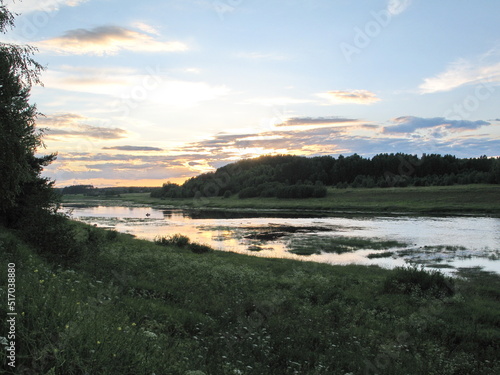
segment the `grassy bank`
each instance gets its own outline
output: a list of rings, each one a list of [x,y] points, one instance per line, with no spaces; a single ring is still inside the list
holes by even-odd
[[[69,196],[64,196],[64,202],[97,202],[110,204],[126,201],[140,204],[157,205],[167,205],[202,208],[224,208],[228,209],[239,208],[266,209],[296,209],[346,211],[358,211],[379,213],[390,212],[441,213],[454,213],[458,214],[479,213],[500,214],[500,185],[456,185],[454,186],[393,188],[353,189],[329,189],[326,198],[294,199],[258,198],[239,199],[234,195],[229,198],[218,197],[194,199],[171,199],[165,200],[149,197],[149,194],[124,194],[120,197],[110,198],[103,198],[85,197],[81,195]]]
[[[84,252],[63,266],[47,260],[7,230],[0,228],[0,278],[7,281],[7,264],[16,263],[16,307],[17,373],[44,375],[109,374],[233,375],[350,374],[498,374],[500,370],[498,355],[500,348],[500,280],[498,276],[475,273],[467,280],[450,281],[438,274],[431,275],[417,270],[384,270],[376,267],[340,266],[286,260],[258,258],[216,251],[200,254],[167,243],[161,245],[74,223],[73,240]],[[4,318],[0,336],[4,336],[8,328]],[[1,303],[0,312],[5,318],[7,303]],[[0,291],[2,301],[7,301],[3,287]]]

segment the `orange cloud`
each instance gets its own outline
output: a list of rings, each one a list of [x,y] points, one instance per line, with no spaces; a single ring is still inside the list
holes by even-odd
[[[375,103],[381,100],[376,94],[367,90],[335,90],[324,93],[316,94],[320,97],[328,100],[333,104],[361,104],[366,105]]]
[[[158,41],[150,35],[144,32],[140,32],[117,26],[102,26],[90,30],[86,29],[81,29],[71,30],[67,32],[61,37],[50,39],[37,43],[37,46],[43,51],[48,51],[63,54],[69,54],[82,55],[86,54],[97,55],[114,55],[122,51],[147,52],[177,52],[189,49],[184,43],[177,41]]]

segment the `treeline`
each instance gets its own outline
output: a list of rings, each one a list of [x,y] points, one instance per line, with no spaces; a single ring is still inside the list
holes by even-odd
[[[458,158],[452,155],[425,154],[420,157],[416,155],[397,153],[395,154],[379,154],[370,159],[358,155],[333,157],[332,156],[308,157],[289,155],[265,156],[254,159],[247,159],[221,167],[214,172],[206,173],[188,180],[182,185],[167,183],[152,192],[150,196],[160,198],[183,198],[221,196],[228,197],[237,193],[239,198],[262,197],[293,198],[325,197],[327,186],[339,188],[358,187],[395,187],[418,186],[438,186],[460,184],[475,184],[479,183],[494,184],[500,183],[500,158],[491,158],[484,156],[477,158]]]
[[[132,193],[149,193],[156,189],[151,187],[116,187],[98,188],[91,185],[74,185],[56,189],[59,194],[66,195],[73,195],[82,194],[86,196],[117,196],[121,194]]]

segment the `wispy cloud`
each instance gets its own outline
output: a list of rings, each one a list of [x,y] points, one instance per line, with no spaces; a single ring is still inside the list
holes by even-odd
[[[249,99],[244,102],[247,104],[257,104],[267,106],[283,106],[297,104],[310,103],[315,102],[312,100],[287,97],[262,97],[260,98],[255,98]]]
[[[37,125],[43,128],[47,128],[45,139],[55,139],[71,137],[84,138],[88,138],[104,140],[111,140],[125,138],[127,135],[127,131],[123,129],[97,126],[88,124],[91,119],[75,114],[67,113],[65,114],[58,114],[46,117],[42,117],[37,120]]]
[[[167,180],[181,182],[185,179],[241,159],[266,154],[292,154],[312,156],[321,155],[333,155],[357,153],[364,156],[372,156],[379,153],[395,152],[412,153],[449,153],[462,157],[470,157],[473,149],[473,155],[496,155],[500,146],[500,140],[493,140],[487,136],[483,136],[474,130],[489,123],[478,121],[451,121],[440,118],[422,118],[406,116],[392,120],[394,125],[383,130],[383,125],[365,125],[355,122],[335,123],[329,126],[319,126],[312,128],[295,126],[257,133],[239,134],[217,134],[210,138],[174,147],[162,148],[139,146],[108,146],[95,153],[61,153],[57,162],[49,167],[49,175],[64,185],[64,181],[86,183],[98,185],[113,185],[120,180],[126,185],[140,184],[144,181],[159,186]],[[84,121],[85,117],[69,114],[54,116],[54,122],[63,124],[68,121],[79,120]],[[322,118],[296,117],[290,124],[313,123],[316,119],[318,125],[322,125]],[[333,121],[352,120],[332,117]],[[412,132],[419,129],[425,129],[427,133]],[[471,130],[466,136],[462,130]],[[459,128],[459,132],[446,130]],[[116,153],[112,151],[125,151]]]
[[[475,121],[461,120],[451,120],[440,117],[432,118],[425,118],[410,116],[403,116],[393,120],[394,125],[384,128],[384,132],[395,133],[411,133],[419,129],[439,127],[439,126],[447,128],[449,130],[471,130],[476,129],[482,126],[490,125],[490,123],[482,120]]]
[[[317,94],[317,96],[327,100],[333,104],[360,104],[367,105],[375,103],[381,100],[376,94],[367,90],[335,90],[324,93]]]
[[[116,26],[103,26],[92,29],[78,29],[67,31],[63,36],[35,43],[43,51],[54,52],[60,54],[85,55],[85,54],[102,56],[105,55],[114,55],[122,51],[147,52],[173,52],[186,51],[188,48],[186,44],[178,41],[161,41],[144,32],[140,32],[125,28]]]
[[[139,22],[134,22],[132,25],[133,27],[142,31],[146,33],[158,36],[162,35],[161,34],[158,29],[146,23],[137,21]]]
[[[72,66],[63,66],[44,73],[42,79],[46,88],[110,96],[116,101],[114,105],[117,109],[128,105],[133,106],[137,104],[134,98],[136,92],[145,93],[145,98],[141,100],[140,104],[151,104],[170,107],[185,108],[194,106],[202,102],[213,100],[228,95],[231,91],[228,87],[221,85],[212,85],[206,82],[177,80],[166,76],[161,67],[149,68],[144,71],[121,67],[103,67],[95,68]]]
[[[484,84],[500,84],[500,62],[498,62],[499,53],[491,51],[477,58],[470,60],[464,59],[460,59],[452,63],[442,72],[433,77],[425,78],[423,83],[419,87],[420,94],[424,94],[448,91],[465,85]],[[496,61],[487,61],[494,57]]]
[[[104,147],[101,149],[105,150],[109,150],[128,151],[148,151],[146,152],[153,151],[163,151],[163,149],[155,147],[139,146],[130,146],[126,145],[128,146],[122,146]]]
[[[275,125],[279,127],[284,126],[322,126],[322,125],[326,126],[330,126],[333,124],[343,124],[356,122],[359,120],[346,118],[336,117],[294,117],[288,119],[282,123]]]
[[[23,13],[27,13],[36,11],[40,11],[51,12],[58,11],[61,7],[66,6],[74,7],[86,2],[90,0],[25,0],[21,1],[12,2],[9,5],[9,9],[14,12]]]
[[[393,15],[398,15],[402,13],[407,10],[410,6],[412,2],[412,0],[390,0],[388,1],[387,10],[388,12]]]

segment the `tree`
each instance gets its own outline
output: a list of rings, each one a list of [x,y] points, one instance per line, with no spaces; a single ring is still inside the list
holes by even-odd
[[[0,218],[14,217],[13,212],[29,205],[34,205],[38,207],[49,207],[54,197],[52,189],[53,182],[40,176],[42,169],[55,159],[55,154],[39,157],[35,155],[39,148],[43,147],[42,132],[36,129],[35,122],[38,114],[35,106],[29,103],[31,85],[40,83],[39,74],[43,67],[34,61],[32,56],[36,49],[32,47],[0,43]],[[14,16],[5,6],[3,0],[0,0],[0,33],[6,33],[7,29],[14,26]]]

